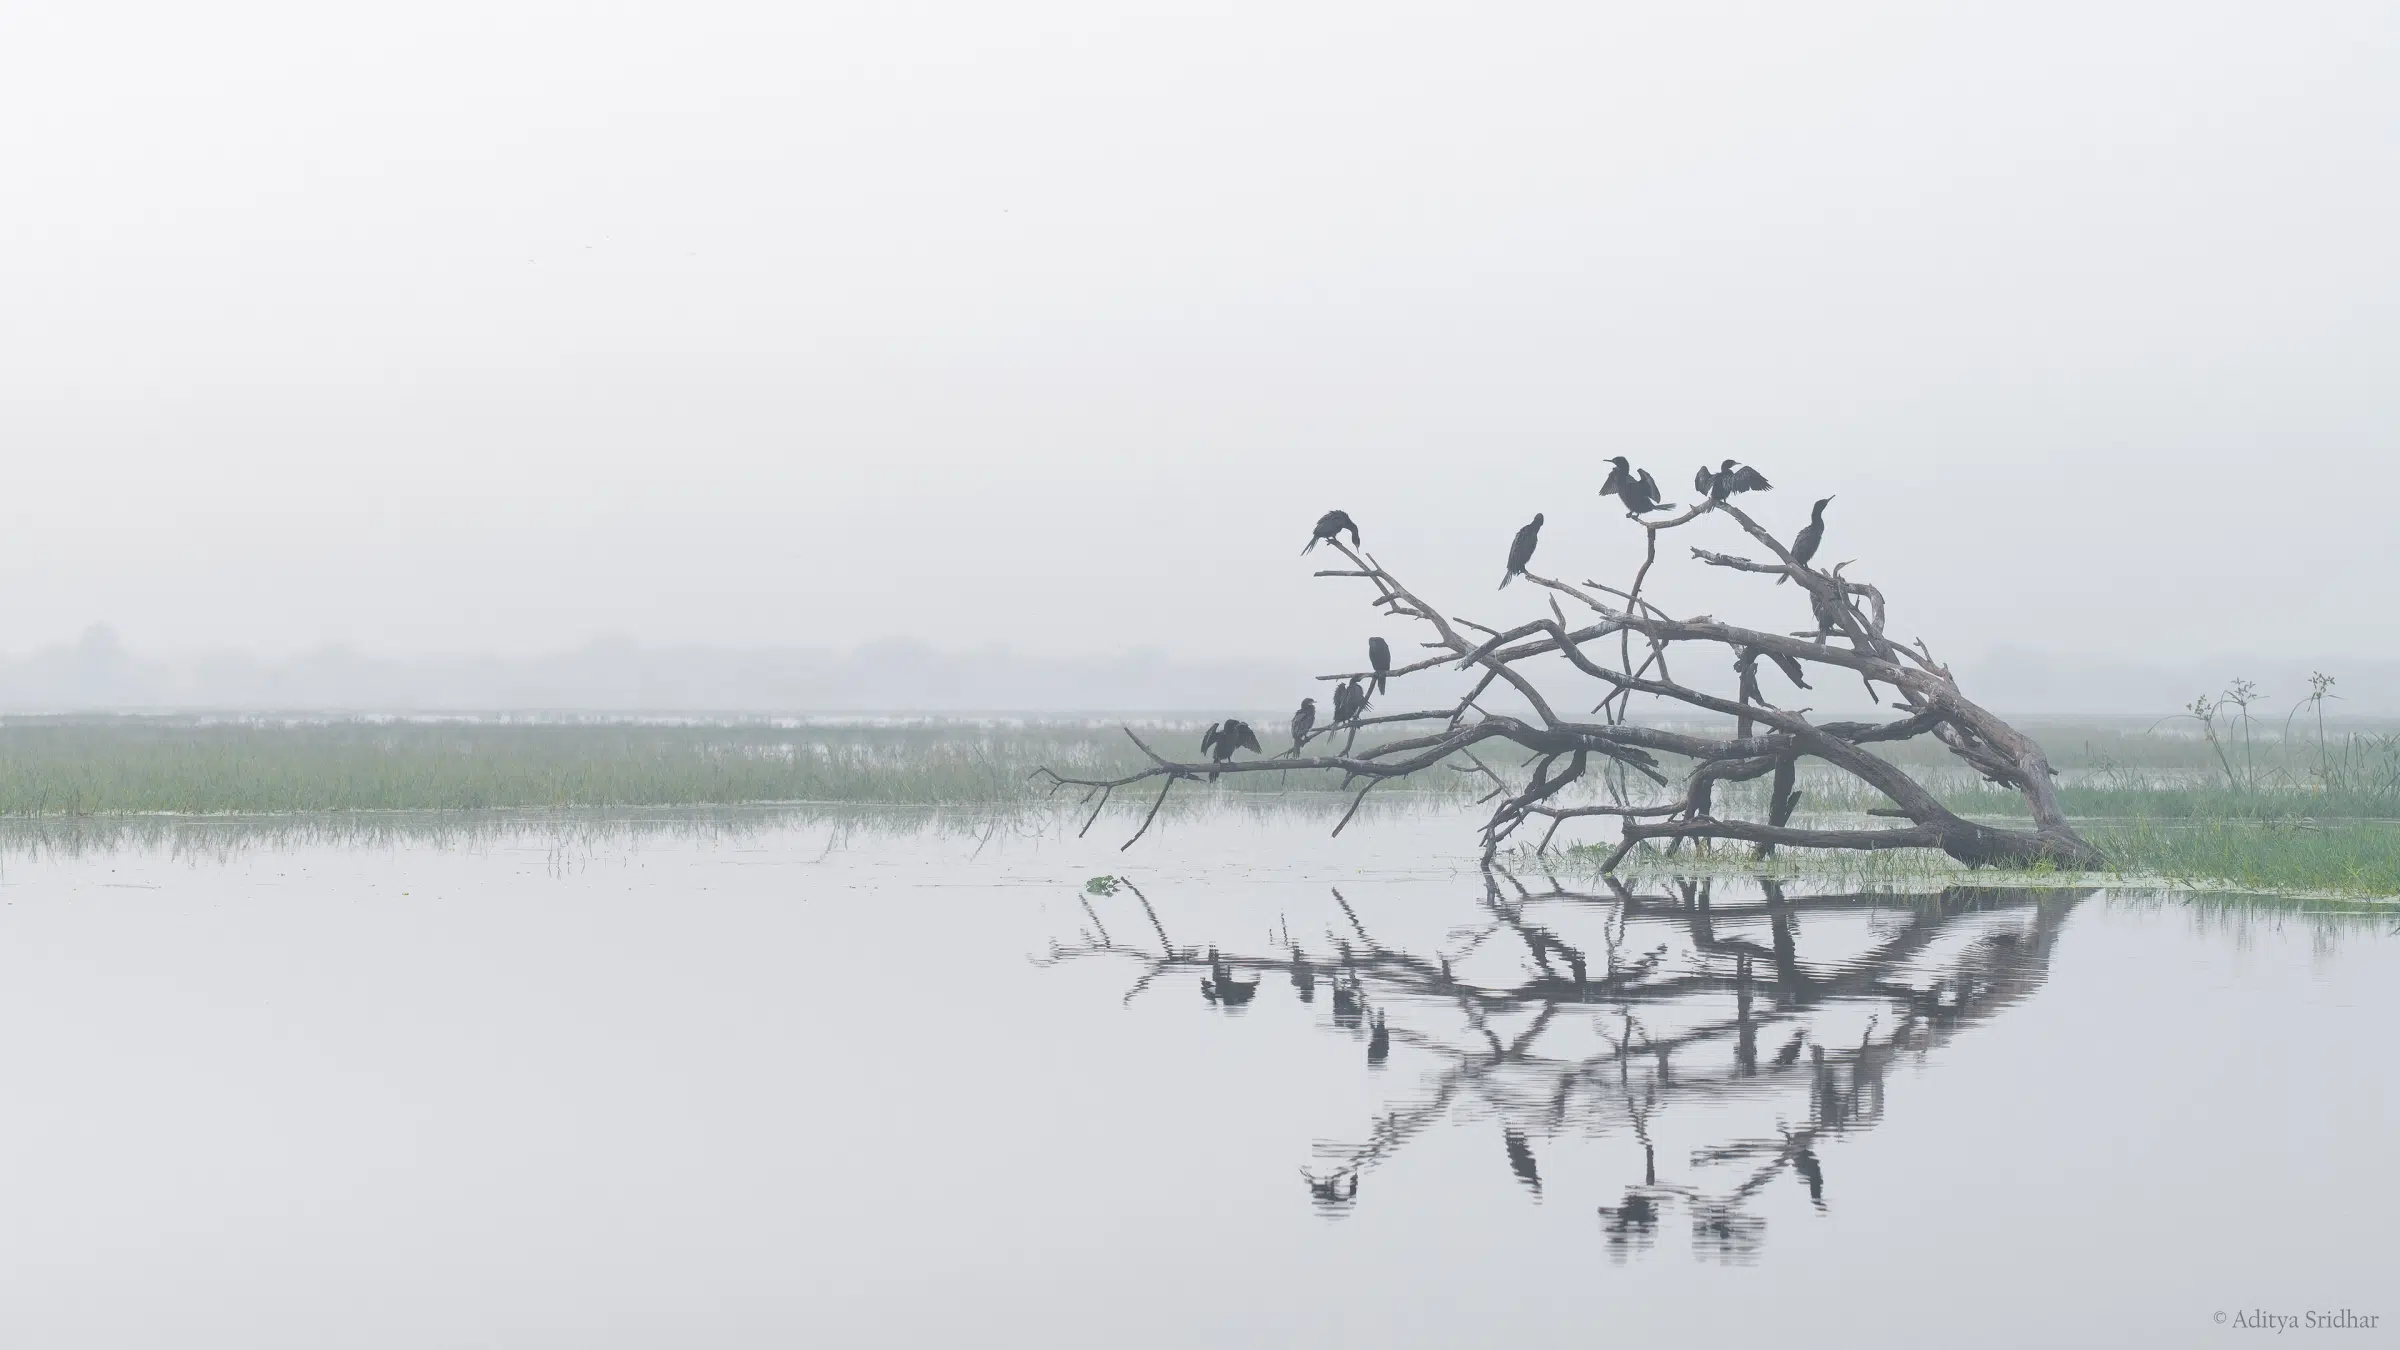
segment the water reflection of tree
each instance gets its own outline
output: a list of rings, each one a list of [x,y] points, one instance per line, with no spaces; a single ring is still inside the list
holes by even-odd
[[[1697,1255],[1738,1262],[1756,1254],[1765,1222],[1749,1210],[1755,1196],[1788,1171],[1821,1211],[1829,1189],[1819,1141],[1872,1127],[1884,1113],[1886,1071],[1897,1055],[1925,1052],[2028,995],[2043,981],[2062,921],[2091,890],[1952,887],[1931,895],[1792,894],[1773,880],[1718,898],[1719,883],[1689,879],[1646,894],[1611,876],[1601,892],[1571,891],[1552,876],[1537,890],[1502,868],[1487,869],[1475,919],[1430,955],[1382,942],[1336,889],[1342,924],[1316,956],[1296,944],[1281,954],[1243,954],[1176,945],[1152,900],[1129,883],[1111,883],[1140,907],[1156,945],[1114,940],[1086,896],[1091,926],[1075,944],[1054,944],[1044,964],[1106,952],[1141,963],[1126,1002],[1171,974],[1286,973],[1307,992],[1321,976],[1356,1000],[1336,1010],[1335,1029],[1356,1035],[1362,1006],[1389,1017],[1388,1037],[1433,1067],[1418,1090],[1370,1121],[1361,1138],[1319,1145],[1317,1166],[1303,1170],[1313,1202],[1336,1213],[1356,1203],[1361,1176],[1445,1119],[1498,1115],[1510,1171],[1536,1194],[1542,1185],[1533,1141],[1625,1131],[1643,1146],[1643,1174],[1598,1214],[1609,1251],[1618,1257],[1650,1247],[1665,1216],[1680,1206]],[[1691,1151],[1685,1180],[1660,1181],[1651,1124],[1658,1111],[1694,1104],[1771,1107],[1777,1125]],[[1500,953],[1521,954],[1509,977],[1493,978]],[[1576,1026],[1596,1034],[1596,1048],[1571,1046]]]

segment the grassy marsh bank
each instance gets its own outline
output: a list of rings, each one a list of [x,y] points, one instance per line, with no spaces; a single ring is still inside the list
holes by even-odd
[[[1049,796],[1030,776],[1041,765],[1094,776],[1133,771],[1144,761],[1119,726],[1074,722],[793,723],[761,720],[702,724],[504,720],[355,720],[290,722],[133,717],[0,720],[0,817],[474,810],[591,807],[725,806],[796,802],[909,805],[1012,805]],[[1246,795],[1325,785],[1322,775],[1249,775],[1225,778],[1220,790]],[[1135,728],[1158,748],[1190,753],[1201,724],[1161,720]],[[1464,776],[1437,772],[1392,787],[1434,797],[1466,791]]]
[[[785,803],[975,809],[1034,808],[1056,800],[1030,777],[1040,765],[1099,775],[1135,771],[1143,760],[1117,723],[1056,720],[651,723],[514,720],[316,720],[84,717],[0,719],[0,816],[28,822],[115,818],[738,807]],[[2299,770],[2231,774],[2199,738],[2068,723],[2038,726],[2062,768],[2061,799],[2119,876],[2356,896],[2400,896],[2400,737],[2373,731],[2279,745],[2255,758]],[[1327,775],[1247,774],[1177,797],[1178,807],[1218,801],[1338,803]],[[1914,853],[1784,858],[1776,866],[1871,882],[1921,880],[1950,869],[1948,860]],[[1955,810],[2000,818],[2023,815],[2022,798],[1990,789],[1929,758],[1922,767]],[[1470,773],[1434,772],[1379,789],[1374,801],[1465,803],[1489,785]],[[1807,775],[1804,815],[1837,820],[1886,804],[1851,781]],[[1200,723],[1158,718],[1135,728],[1163,752],[1190,753]],[[1755,811],[1757,784],[1728,784],[1720,808]],[[1746,850],[1719,851],[1711,866],[1742,867]],[[1690,851],[1654,864],[1690,870]]]
[[[2133,820],[2080,822],[2084,833],[2108,859],[2107,869],[2093,880],[2382,901],[2400,899],[2400,822],[2366,821],[2321,824],[2252,820],[2165,821]],[[1650,875],[1755,874],[1862,887],[1899,887],[1960,882],[2058,884],[2062,875],[2042,869],[1970,869],[1940,854],[1922,850],[1875,852],[1784,850],[1771,860],[1755,860],[1748,846],[1702,853],[1687,848],[1673,855],[1647,845],[1626,860],[1632,870]],[[1571,847],[1569,859],[1594,866],[1612,850],[1606,842]],[[1830,817],[1826,823],[1862,824]]]

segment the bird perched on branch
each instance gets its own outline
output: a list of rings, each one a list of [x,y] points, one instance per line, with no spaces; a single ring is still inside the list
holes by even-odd
[[[1824,531],[1823,513],[1826,507],[1834,498],[1830,496],[1814,502],[1810,523],[1801,529],[1789,550],[1794,563],[1805,564],[1811,560],[1820,546]],[[1776,585],[1790,581],[1790,574],[1786,573],[1777,580]]]
[[[1770,490],[1772,484],[1755,469],[1728,457],[1716,471],[1702,466],[1695,478],[1695,490],[1704,494],[1712,501],[1724,501],[1742,492]]]
[[[1228,719],[1219,724],[1213,724],[1203,736],[1200,749],[1219,765],[1231,762],[1235,751],[1246,748],[1255,753],[1261,753],[1261,747],[1254,730],[1244,721],[1237,719]],[[1218,776],[1213,770],[1208,776],[1208,781],[1215,782]]]
[[[1383,1064],[1388,1057],[1390,1041],[1383,1011],[1377,1010],[1373,1015],[1372,1026],[1367,1053],[1368,1062],[1371,1066]]]
[[[1316,717],[1316,706],[1313,698],[1304,698],[1292,718],[1290,728],[1293,739],[1293,753],[1297,755],[1314,729]]]
[[[1330,510],[1320,517],[1303,552],[1308,553],[1321,542],[1334,542],[1344,530],[1350,532],[1353,548],[1359,545],[1359,532],[1354,522],[1343,510]]]
[[[1391,668],[1391,653],[1387,641],[1380,636],[1371,636],[1368,642],[1369,663],[1374,673],[1372,689],[1378,695],[1384,692]]]
[[[1633,473],[1628,458],[1623,456],[1611,456],[1608,461],[1614,466],[1599,491],[1602,496],[1619,495],[1633,485]]]
[[[1513,577],[1524,572],[1535,551],[1544,516],[1538,512],[1528,524],[1521,528],[1515,535],[1508,555],[1507,568],[1499,587],[1504,588]]]
[[[1336,726],[1355,724],[1363,714],[1367,704],[1367,697],[1360,678],[1354,677],[1336,687],[1334,698],[1335,712],[1334,722]]]
[[[1813,616],[1818,628],[1817,639],[1821,644],[1829,636],[1844,626],[1847,610],[1846,602],[1822,591],[1812,588],[1810,595]]]
[[[1660,492],[1655,480],[1646,469],[1636,473],[1624,456],[1614,456],[1609,460],[1614,467],[1600,490],[1603,496],[1616,495],[1634,516],[1661,509]]]

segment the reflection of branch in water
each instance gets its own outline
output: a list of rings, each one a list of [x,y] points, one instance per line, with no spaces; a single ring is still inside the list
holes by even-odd
[[[1610,1252],[1617,1257],[1649,1247],[1668,1207],[1683,1206],[1699,1256],[1746,1261],[1763,1241],[1764,1220],[1748,1212],[1752,1200],[1786,1172],[1821,1213],[1828,1205],[1821,1141],[1880,1121],[1887,1065],[1902,1051],[1924,1052],[2030,994],[2042,982],[2063,919],[2091,891],[1950,888],[1932,896],[1787,895],[1781,883],[1762,882],[1756,901],[1723,901],[1709,882],[1678,882],[1668,894],[1640,894],[1612,876],[1607,893],[1533,892],[1496,866],[1486,870],[1478,921],[1452,930],[1448,946],[1468,967],[1382,945],[1345,897],[1334,895],[1351,936],[1335,938],[1341,961],[1330,968],[1335,1026],[1354,1031],[1373,1013],[1370,1065],[1381,1064],[1394,1042],[1435,1065],[1408,1103],[1383,1110],[1355,1143],[1318,1145],[1319,1169],[1305,1173],[1317,1203],[1349,1205],[1360,1175],[1445,1118],[1499,1118],[1510,1172],[1537,1195],[1543,1190],[1536,1140],[1627,1131],[1644,1147],[1643,1179],[1598,1213]],[[1652,1124],[1662,1107],[1768,1107],[1785,1098],[1802,1123],[1690,1151],[1691,1181],[1659,1182]],[[1165,972],[1204,964],[1168,942],[1156,911],[1143,897],[1164,956],[1101,941],[1051,949],[1050,961],[1106,952],[1143,964],[1130,997]],[[1312,992],[1317,971],[1294,945],[1285,957],[1208,952],[1207,979],[1222,987],[1238,972],[1288,971],[1295,987]],[[1762,1064],[1760,1040],[1772,1028],[1780,1047]],[[1512,974],[1493,978],[1512,951],[1524,953]],[[1599,920],[1594,944],[1566,936]]]

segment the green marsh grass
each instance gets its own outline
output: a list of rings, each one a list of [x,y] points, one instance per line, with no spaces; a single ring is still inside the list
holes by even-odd
[[[1110,776],[1132,772],[1145,762],[1119,726],[1086,723],[672,724],[444,720],[279,722],[119,717],[11,719],[0,723],[0,817],[30,817],[158,813],[219,814],[735,805],[804,802],[907,805],[1005,805],[1077,797],[1077,792],[1052,793],[1032,775],[1045,765],[1073,775]],[[1244,795],[1333,786],[1325,774],[1228,775],[1215,790]],[[1198,724],[1156,723],[1135,728],[1160,752],[1197,757]],[[1465,775],[1437,771],[1381,790],[1439,795],[1465,793]]]
[[[1006,721],[633,723],[513,720],[317,720],[85,717],[0,719],[0,816],[30,823],[114,818],[720,808],[802,803],[990,811],[1074,806],[1080,791],[1051,792],[1033,776],[1043,765],[1093,777],[1130,773],[1145,762],[1117,724],[1075,721]],[[2062,803],[2110,860],[2112,877],[2353,896],[2400,897],[2400,778],[2389,762],[2400,739],[2369,732],[2273,750],[2317,767],[2309,776],[2225,776],[2198,738],[2044,726],[2045,742],[2079,748],[2060,756]],[[1922,851],[1869,854],[1797,851],[1768,864],[1769,873],[1872,885],[1946,880],[1966,869]],[[1176,792],[1171,810],[1235,802],[1337,813],[1347,801],[1327,774],[1249,773]],[[1930,759],[1916,767],[1957,811],[2000,820],[2023,818],[2023,801]],[[1470,801],[1489,785],[1476,775],[1442,769],[1378,788],[1368,808]],[[1857,822],[1885,801],[1848,778],[1804,773],[1804,818]],[[1752,870],[1747,847],[1631,860],[1635,868]],[[1195,756],[1200,723],[1152,719],[1135,729],[1164,754]],[[1719,808],[1748,814],[1763,811],[1763,783],[1725,785]],[[1148,792],[1120,791],[1100,827],[1146,808]],[[1596,840],[1614,831],[1587,821],[1559,841]]]

